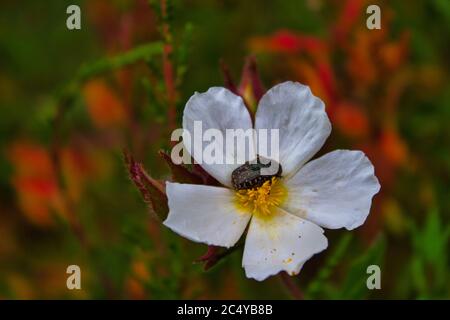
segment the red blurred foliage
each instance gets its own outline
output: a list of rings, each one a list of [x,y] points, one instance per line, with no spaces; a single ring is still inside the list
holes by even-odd
[[[56,151],[60,166],[59,170],[51,153],[46,147],[30,141],[17,141],[11,145],[7,153],[14,170],[11,180],[17,194],[19,206],[29,221],[39,226],[46,227],[53,225],[54,220],[52,215],[56,214],[67,218],[69,210],[68,201],[76,203],[80,198],[87,180],[97,177],[97,166],[94,161],[85,150],[67,146]],[[60,187],[63,179],[65,188]]]
[[[66,214],[66,210],[58,184],[57,177],[50,154],[44,147],[30,142],[15,142],[8,152],[9,158],[14,167],[14,174],[12,178],[12,183],[16,190],[19,202],[19,205],[26,216],[31,222],[41,226],[48,226],[52,224],[51,212],[57,212],[64,215]]]
[[[249,56],[246,60],[245,64],[243,68],[239,85],[236,85],[230,74],[228,65],[223,61],[221,61],[221,68],[224,80],[224,86],[234,93],[242,97],[245,103],[245,104],[251,115],[253,118],[256,111],[257,105],[260,99],[266,91],[265,87],[262,82],[258,71],[255,58],[253,56]]]
[[[126,4],[107,0],[99,0],[95,1],[90,1],[86,2],[86,8],[88,20],[96,30],[100,41],[102,42],[102,47],[107,49],[109,53],[113,53],[130,48],[133,44],[148,40],[157,35],[157,30],[155,30],[155,17],[146,0],[136,0],[128,1]]]
[[[302,51],[306,51],[311,53],[318,54],[326,49],[326,43],[320,39],[312,36],[297,34],[288,30],[281,30],[269,37],[258,37],[250,40],[250,44],[253,49],[257,51],[262,51],[276,53],[298,53]]]
[[[341,13],[336,22],[333,26],[331,32],[334,38],[339,42],[345,42],[346,36],[347,38],[353,27],[358,21],[361,16],[362,11],[363,7],[365,1],[361,0],[348,0],[346,1],[342,1],[343,5],[342,6]]]
[[[312,91],[324,101],[327,107],[327,111],[333,125],[353,146],[364,150],[373,162],[382,186],[382,192],[377,201],[383,201],[383,194],[390,189],[395,180],[395,175],[399,168],[406,165],[408,149],[397,129],[397,110],[400,98],[409,79],[404,72],[408,55],[409,33],[405,31],[399,35],[398,39],[392,40],[389,26],[393,12],[383,5],[382,30],[366,30],[363,10],[369,3],[363,0],[348,0],[333,3],[340,6],[339,14],[330,26],[328,35],[323,38],[283,29],[269,36],[255,37],[248,42],[252,52],[281,56],[274,64],[275,68],[281,68],[280,74],[287,74],[295,80],[309,85]],[[369,224],[370,234],[375,235],[377,228],[376,220],[379,215],[371,215]],[[374,211],[378,211],[379,205],[375,202]],[[277,61],[283,61],[283,65],[277,65]]]

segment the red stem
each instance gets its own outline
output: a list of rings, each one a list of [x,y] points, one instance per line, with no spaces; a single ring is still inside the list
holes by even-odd
[[[165,85],[167,93],[168,109],[168,125],[170,131],[176,129],[176,93],[174,77],[173,66],[170,56],[172,52],[171,37],[169,25],[167,22],[167,0],[161,0],[161,11],[163,23],[162,24],[162,32],[165,44],[163,50],[163,73]]]
[[[293,299],[298,300],[303,300],[304,298],[303,292],[300,289],[291,276],[290,276],[285,272],[284,271],[279,274],[281,281],[291,295]]]

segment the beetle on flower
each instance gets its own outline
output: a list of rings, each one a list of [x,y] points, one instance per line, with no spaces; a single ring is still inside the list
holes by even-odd
[[[261,281],[284,270],[291,275],[298,274],[304,263],[314,255],[327,248],[328,242],[322,227],[331,229],[344,228],[351,230],[363,224],[369,214],[372,198],[381,188],[374,174],[374,167],[366,156],[361,151],[337,150],[308,162],[322,146],[331,132],[331,126],[322,101],[311,93],[309,87],[293,82],[285,82],[270,89],[260,100],[253,127],[257,130],[279,129],[279,158],[280,170],[271,176],[251,175],[252,179],[247,179],[246,174],[251,170],[259,170],[263,167],[253,157],[269,157],[261,149],[248,152],[248,163],[201,164],[204,170],[221,183],[222,187],[166,182],[169,211],[164,224],[175,232],[193,241],[230,248],[237,242],[247,229],[242,264],[248,277]],[[225,88],[213,87],[206,92],[194,94],[187,103],[183,115],[183,128],[192,132],[195,121],[201,121],[204,129],[214,128],[224,132],[230,128],[252,129],[253,125],[251,117],[241,98]],[[224,157],[233,158],[237,154],[230,152]],[[192,155],[196,160],[196,151]]]

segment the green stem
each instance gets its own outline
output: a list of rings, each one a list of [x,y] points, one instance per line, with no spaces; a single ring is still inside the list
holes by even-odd
[[[163,44],[160,42],[153,42],[143,45],[139,46],[131,50],[113,57],[104,58],[88,64],[82,66],[77,74],[77,79],[84,80],[106,72],[112,71],[137,62],[142,60],[145,61],[151,58],[152,56],[162,54],[163,52]]]

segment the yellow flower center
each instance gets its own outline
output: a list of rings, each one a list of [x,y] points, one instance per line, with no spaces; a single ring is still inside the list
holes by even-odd
[[[272,177],[272,179],[265,182],[259,187],[253,188],[251,189],[237,190],[235,194],[236,195],[235,199],[238,209],[248,213],[255,214],[262,218],[270,218],[275,213],[277,208],[283,203],[287,196],[287,191],[280,178]]]

